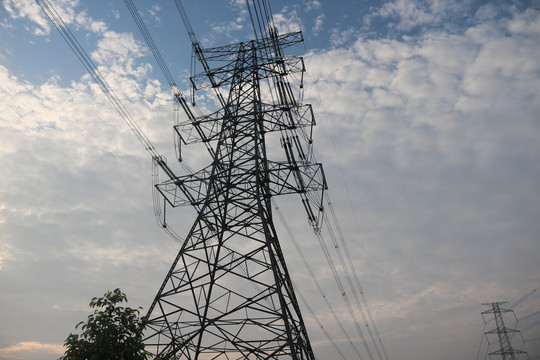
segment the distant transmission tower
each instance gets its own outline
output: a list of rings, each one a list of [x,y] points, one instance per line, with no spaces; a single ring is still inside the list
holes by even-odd
[[[493,314],[496,324],[496,328],[485,333],[487,335],[497,334],[500,347],[499,350],[489,353],[490,359],[492,355],[501,356],[503,360],[516,360],[516,355],[523,354],[528,354],[524,351],[513,349],[509,333],[520,333],[519,330],[508,328],[505,325],[502,313],[514,312],[513,310],[501,308],[500,305],[506,304],[508,302],[494,302],[492,303],[481,304],[492,308],[481,313],[483,318],[487,314]]]
[[[312,226],[319,232],[323,198],[326,182],[321,165],[313,157],[311,131],[314,121],[311,106],[299,103],[295,96],[304,85],[292,85],[291,77],[304,71],[303,58],[283,56],[282,49],[304,41],[301,32],[279,35],[266,8],[257,7],[255,2],[248,6],[254,22],[256,40],[212,48],[203,48],[196,38],[179,0],[177,6],[188,29],[194,52],[205,71],[190,78],[196,90],[207,88],[215,90],[222,108],[212,114],[195,117],[187,107],[184,98],[177,97],[190,119],[176,125],[175,129],[183,144],[204,143],[212,159],[209,166],[184,176],[175,176],[162,161],[157,161],[169,178],[155,186],[169,206],[191,205],[197,210],[197,217],[148,312],[146,348],[160,358],[174,359],[315,359],[289,275],[273,220],[271,198],[277,195],[299,193]],[[266,149],[272,142],[283,149],[281,160],[269,160]]]

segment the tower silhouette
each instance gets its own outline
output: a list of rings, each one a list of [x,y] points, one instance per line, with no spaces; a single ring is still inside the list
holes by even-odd
[[[183,244],[145,317],[147,326],[146,348],[158,359],[315,359],[273,222],[271,200],[275,195],[299,193],[309,221],[320,241],[324,191],[327,187],[322,165],[316,162],[313,152],[312,128],[315,124],[311,106],[303,103],[303,58],[283,55],[283,49],[303,41],[301,31],[280,35],[273,21],[269,0],[246,0],[256,40],[206,49],[197,40],[180,0],[174,0],[190,37],[194,53],[205,71],[191,77],[194,91],[212,87],[216,94],[221,109],[207,115],[194,116],[191,108],[177,85],[132,0],[124,0],[174,94],[175,101],[186,113],[188,121],[176,124],[174,128],[182,144],[203,143],[210,155],[210,164],[199,171],[193,171],[183,162],[179,145],[178,159],[188,175],[177,176],[141,129],[49,0],[37,0],[39,5],[140,142],[153,158],[154,170],[156,216],[168,233]],[[181,240],[165,221],[166,205],[173,207],[190,205],[197,211],[197,217],[186,238]],[[373,357],[326,246],[321,242],[322,247],[353,321],[369,356]],[[339,247],[333,237],[333,242],[377,353],[382,358],[365,316]],[[281,160],[267,150],[272,142],[283,149]],[[356,352],[361,357],[328,302],[336,320]],[[368,313],[383,353],[387,356],[368,308]],[[163,182],[156,181],[160,170],[169,178]],[[329,208],[344,244],[330,201]],[[362,301],[367,306],[363,292],[355,274]],[[161,213],[161,196],[166,202]],[[328,338],[340,353],[328,333],[323,329]],[[347,254],[350,268],[354,271],[351,259]]]
[[[481,313],[483,317],[486,314],[493,314],[495,320],[496,328],[485,333],[486,335],[497,334],[500,347],[499,350],[489,353],[490,357],[493,355],[501,356],[503,360],[515,360],[517,354],[526,354],[525,351],[513,349],[509,333],[519,333],[519,330],[507,328],[504,322],[503,313],[513,312],[513,310],[501,308],[501,305],[508,303],[506,302],[495,302],[491,303],[487,303],[481,304],[492,308]]]
[[[277,195],[299,193],[311,224],[317,232],[326,182],[321,164],[315,162],[312,150],[311,128],[314,124],[313,113],[310,105],[299,103],[294,94],[304,86],[291,84],[290,76],[305,71],[302,57],[285,57],[281,50],[303,41],[301,31],[280,35],[268,21],[255,40],[205,50],[189,30],[195,52],[204,69],[203,73],[192,76],[192,83],[197,90],[211,87],[216,91],[221,109],[208,115],[193,117],[182,98],[177,98],[187,112],[188,120],[174,127],[183,144],[204,143],[211,157],[211,164],[199,171],[176,177],[162,160],[159,164],[169,178],[155,186],[169,206],[191,205],[197,210],[197,217],[157,294],[148,312],[146,348],[160,358],[185,359],[207,358],[246,359],[315,359],[273,222],[271,199]],[[270,160],[267,155],[270,142],[284,149],[281,160]]]

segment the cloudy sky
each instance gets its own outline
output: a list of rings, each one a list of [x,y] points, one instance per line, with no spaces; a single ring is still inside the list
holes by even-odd
[[[528,351],[531,359],[540,359],[540,290],[540,241],[540,3],[536,1],[480,1],[400,0],[390,1],[272,1],[273,17],[282,31],[303,29],[306,42],[293,51],[306,57],[305,102],[313,104],[317,120],[315,150],[327,174],[332,202],[389,360],[484,359],[487,352],[497,350],[496,338],[482,339],[482,333],[495,327],[491,320],[484,327],[482,302],[508,301],[520,322],[508,316],[508,326],[521,328],[524,340],[514,337],[514,347]],[[0,302],[0,359],[48,360],[60,357],[64,340],[78,322],[87,318],[89,300],[119,286],[127,295],[131,306],[148,308],[179,247],[156,224],[152,202],[151,159],[33,0],[3,0],[0,10]],[[173,162],[173,107],[170,90],[122,1],[55,1],[55,6],[139,125],[160,151]],[[296,198],[279,199],[278,229],[297,290],[308,300],[313,314],[301,303],[317,358],[339,358],[317,322],[322,323],[347,359],[358,358],[331,315],[294,245],[298,245],[356,346],[367,357],[315,237],[311,232]],[[187,35],[172,3],[134,1],[180,87],[187,91],[191,53]],[[249,39],[252,26],[243,1],[184,1],[193,26],[204,47]],[[174,224],[181,234],[194,220],[189,212]],[[200,153],[185,159],[195,168],[209,163]]]

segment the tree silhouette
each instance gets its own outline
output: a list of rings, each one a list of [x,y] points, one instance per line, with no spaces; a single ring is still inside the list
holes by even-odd
[[[123,302],[127,302],[127,296],[118,289],[107,291],[102,298],[94,297],[89,304],[91,308],[95,309],[93,314],[89,315],[86,323],[82,321],[76,325],[76,329],[81,328],[82,334],[70,334],[64,344],[66,350],[64,355],[58,360],[145,360],[149,358],[149,353],[144,350],[144,345],[142,341],[143,332],[145,325],[145,317],[139,317],[140,311],[129,307],[123,307],[119,305]]]

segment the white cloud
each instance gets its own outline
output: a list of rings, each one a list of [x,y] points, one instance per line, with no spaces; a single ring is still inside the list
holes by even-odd
[[[350,27],[347,29],[342,31],[338,28],[334,28],[331,30],[331,34],[330,38],[332,46],[336,47],[340,47],[344,45],[349,42],[354,41],[360,37],[360,32],[354,27]]]
[[[225,34],[231,38],[233,33],[243,29],[244,28],[243,21],[238,21],[238,18],[237,20],[226,23],[224,23],[212,24],[212,31],[221,34]]]
[[[310,53],[306,58],[306,101],[313,103],[317,121],[315,149],[324,163],[332,197],[362,279],[383,340],[396,344],[404,358],[419,358],[413,338],[429,339],[424,358],[443,358],[444,349],[456,349],[455,338],[467,344],[482,329],[479,303],[504,295],[511,299],[520,296],[524,287],[536,287],[538,270],[538,180],[540,91],[539,50],[540,21],[537,12],[531,9],[501,19],[501,14],[476,15],[466,31],[447,33],[435,28],[417,36],[356,40],[351,46]],[[0,180],[0,275],[6,290],[1,295],[4,322],[31,322],[46,325],[47,329],[33,329],[43,337],[63,332],[61,338],[39,338],[40,344],[60,343],[75,323],[86,316],[81,305],[108,288],[121,286],[135,303],[147,306],[178,248],[154,227],[150,198],[150,161],[96,85],[86,75],[64,87],[54,79],[31,85],[0,65],[0,159],[4,175]],[[152,78],[150,65],[140,62],[146,50],[130,35],[95,26],[99,46],[92,54],[109,82],[152,140],[170,148],[170,95]],[[448,5],[434,2],[410,10],[402,0],[391,9],[406,15],[400,26],[410,29],[414,12],[422,11],[417,24],[433,22]],[[331,275],[311,239],[306,240],[306,252],[324,283]],[[284,11],[277,18],[282,32],[296,30],[295,15]],[[12,329],[2,341],[4,350],[20,340],[28,329]],[[303,278],[308,277],[297,261],[288,265]],[[298,284],[304,292],[314,291],[309,279]],[[306,223],[302,215],[297,219],[283,207],[291,222]],[[353,39],[358,30],[348,28],[349,39]],[[349,200],[358,213],[347,211]],[[339,314],[347,314],[342,306],[336,305]],[[341,172],[349,184],[342,186]],[[320,294],[308,297],[316,302]],[[27,310],[21,316],[16,307]]]
[[[278,32],[282,34],[291,32],[295,32],[300,30],[300,25],[298,15],[296,10],[292,10],[291,8],[286,6],[278,13],[273,15],[273,21],[278,30]]]
[[[102,33],[107,31],[107,25],[102,21],[96,21],[83,11],[76,14],[74,22],[77,26],[89,31],[93,33]]]
[[[37,342],[29,341],[21,342],[11,346],[4,348],[0,348],[0,358],[19,358],[18,353],[25,352],[44,352],[50,354],[60,355],[64,353],[64,349],[63,345],[59,344],[48,344]]]
[[[358,40],[349,50],[337,49],[320,54],[308,55],[308,74],[317,79],[322,92],[336,95],[322,99],[325,111],[346,116],[351,120],[340,121],[339,126],[353,125],[352,121],[365,120],[355,123],[365,136],[372,123],[390,121],[386,116],[394,116],[389,108],[400,109],[401,118],[414,127],[403,127],[400,137],[415,132],[415,126],[425,125],[433,128],[439,140],[436,151],[456,160],[456,156],[465,156],[468,147],[476,148],[482,158],[489,155],[480,153],[487,150],[456,136],[457,125],[472,142],[472,130],[483,131],[475,126],[485,126],[489,115],[500,119],[529,107],[526,115],[515,121],[530,125],[532,108],[538,105],[538,74],[540,53],[534,44],[539,20],[527,12],[519,15],[506,22],[491,22],[470,27],[464,34],[456,35],[435,32],[427,33],[421,39],[399,40]],[[362,137],[366,142],[354,151],[369,151],[369,138]],[[498,142],[490,146],[492,152],[504,145]],[[515,123],[509,124],[509,133],[515,133]],[[463,149],[457,154],[452,153],[459,148]],[[510,32],[512,36],[502,36],[506,32]],[[353,118],[350,109],[356,109]],[[480,137],[485,137],[480,133],[475,134]],[[479,118],[481,111],[486,112]],[[515,27],[523,30],[514,31]]]
[[[0,178],[0,261],[3,290],[1,296],[3,325],[10,323],[33,323],[35,342],[19,342],[28,335],[28,328],[0,326],[1,356],[23,356],[28,359],[50,359],[48,343],[61,343],[75,324],[86,316],[82,310],[59,310],[76,308],[73,303],[85,304],[94,296],[119,286],[129,294],[135,293],[138,281],[148,275],[147,271],[157,264],[161,278],[177,246],[158,230],[152,217],[151,196],[150,157],[144,152],[115,110],[88,74],[63,87],[54,78],[39,84],[31,84],[14,77],[6,67],[0,65],[0,92],[6,101],[0,102],[0,161],[7,176]],[[148,79],[149,65],[135,63],[139,48],[132,38],[105,32],[103,41],[96,51],[98,58],[114,61],[103,73],[124,104],[157,146],[165,142],[169,148],[171,113],[170,96],[156,81]],[[146,306],[149,299],[132,295],[129,299]],[[118,226],[117,215],[129,222]],[[93,290],[79,288],[81,280]],[[122,41],[133,48],[127,49],[117,45]],[[153,293],[156,286],[150,285],[147,294]],[[143,223],[144,230],[131,232]],[[15,308],[24,309],[18,316]],[[147,283],[154,284],[161,280],[155,279]],[[39,288],[39,297],[34,293]]]
[[[112,31],[108,31],[103,34],[103,38],[98,41],[96,50],[91,54],[93,60],[100,64],[109,66],[111,64],[116,64],[120,63],[124,64],[129,61],[143,56],[146,52],[145,48],[133,38],[133,34],[129,33],[120,33]]]
[[[315,22],[312,28],[312,30],[315,36],[317,36],[320,31],[322,30],[325,17],[324,13],[316,17]]]
[[[240,41],[238,37],[240,32],[246,28],[245,24],[248,18],[249,14],[246,6],[246,2],[241,0],[229,0],[227,10],[231,10],[232,20],[215,22],[213,19],[209,25],[211,31],[202,38],[202,44],[205,46],[217,46],[222,45],[221,41],[230,42],[236,42]],[[251,25],[249,25],[249,29],[251,29]]]
[[[386,3],[380,8],[368,16],[368,19],[377,16],[395,19],[398,21],[394,25],[397,30],[410,30],[416,27],[426,25],[439,25],[444,24],[444,20],[449,19],[455,16],[464,14],[470,8],[470,1],[463,1],[459,2],[436,0],[394,0]]]
[[[35,35],[47,35],[50,33],[51,27],[48,19],[36,1],[28,0],[4,0],[3,4],[10,15],[14,18],[27,18],[38,26],[33,31]],[[49,2],[55,9],[66,24],[72,23],[76,16],[74,10],[80,1],[77,0],[73,1],[67,0],[54,0]]]
[[[50,28],[48,20],[37,3],[37,2],[29,0],[4,0],[3,5],[10,15],[14,18],[20,18],[27,17],[34,22],[41,28],[33,30],[35,35],[47,34],[50,32]]]
[[[148,11],[149,13],[152,17],[158,24],[161,23],[161,19],[158,15],[161,10],[161,6],[157,4],[154,4]]]
[[[13,28],[13,25],[9,23],[7,19],[3,19],[0,23],[0,28],[5,29],[9,29]]]
[[[13,255],[12,246],[6,243],[0,243],[0,272],[2,269],[4,265],[9,261],[13,260],[14,256]],[[6,208],[6,204],[0,204],[0,213],[2,213],[7,210]],[[0,219],[0,224],[4,223],[5,221],[6,220]]]
[[[26,18],[32,22],[35,27],[33,33],[38,36],[49,35],[52,27],[50,22],[47,16],[36,1],[24,0],[4,0],[3,4],[6,9],[13,19]],[[75,29],[82,28],[93,33],[104,33],[107,29],[106,23],[92,19],[85,11],[76,12],[80,1],[60,0],[54,0],[49,2],[59,16],[67,26],[75,24]]]
[[[310,53],[306,58],[306,101],[314,103],[318,124],[315,149],[322,153],[331,192],[334,197],[341,184],[340,171],[333,164],[341,163],[344,176],[352,190],[340,200],[360,210],[357,217],[344,211],[338,214],[344,223],[360,225],[347,231],[351,239],[365,239],[368,254],[354,253],[352,257],[378,259],[376,264],[371,263],[371,280],[381,292],[374,302],[382,309],[375,311],[380,323],[399,344],[404,358],[415,358],[414,351],[408,344],[413,336],[423,336],[437,332],[446,334],[446,338],[467,342],[467,336],[454,330],[467,324],[472,329],[481,322],[479,304],[491,298],[519,296],[520,288],[536,287],[538,269],[527,268],[519,271],[514,262],[532,264],[538,251],[537,240],[538,226],[535,217],[540,216],[537,160],[540,156],[540,59],[538,12],[530,9],[522,12],[515,11],[508,17],[478,20],[462,32],[445,32],[435,28],[420,35],[395,39],[358,39],[352,47]],[[426,358],[438,356],[454,344],[433,343],[426,351]],[[363,268],[369,266],[370,261],[363,259]],[[437,325],[445,322],[444,330]]]
[[[305,3],[305,10],[308,11],[314,10],[316,9],[320,9],[321,7],[321,5],[320,1],[316,0],[310,0]]]
[[[111,12],[112,16],[113,15],[116,20],[120,19],[120,12],[118,10],[114,9],[109,11]]]

